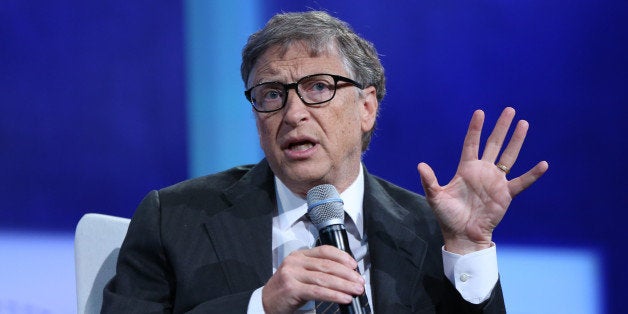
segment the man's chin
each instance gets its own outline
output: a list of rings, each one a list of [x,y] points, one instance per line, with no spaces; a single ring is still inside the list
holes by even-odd
[[[291,167],[288,169],[284,168],[279,172],[274,172],[293,192],[304,195],[309,189],[317,185],[321,184],[326,183],[326,177],[323,171],[316,171],[310,167],[306,169],[302,167],[297,167],[295,168]],[[298,188],[299,192],[293,191]]]

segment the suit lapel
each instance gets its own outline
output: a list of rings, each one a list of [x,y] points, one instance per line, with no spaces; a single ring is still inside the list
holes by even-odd
[[[230,205],[222,211],[212,215],[205,223],[208,234],[219,258],[223,263],[223,270],[232,291],[239,291],[258,288],[264,284],[272,274],[272,216],[276,203],[273,176],[265,160],[257,165],[232,186],[224,191],[224,197]]]
[[[427,243],[416,235],[414,221],[407,209],[399,205],[374,177],[365,172],[365,186],[364,207],[371,265],[371,283],[375,312],[388,312],[392,310],[399,312],[412,308],[416,301],[414,287],[417,287],[423,263],[427,250]]]

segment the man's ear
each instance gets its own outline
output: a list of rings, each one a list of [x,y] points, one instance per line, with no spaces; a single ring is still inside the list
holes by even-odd
[[[374,126],[376,120],[378,109],[379,104],[377,99],[376,90],[375,86],[369,86],[362,90],[363,95],[363,99],[361,99],[361,108],[360,106],[361,114],[361,124],[363,132],[367,132],[371,130]]]

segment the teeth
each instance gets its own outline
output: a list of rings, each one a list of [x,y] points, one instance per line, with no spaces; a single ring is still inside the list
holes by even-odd
[[[296,151],[303,151],[308,149],[314,146],[313,145],[312,143],[302,143],[300,144],[292,145],[290,148],[291,150]]]

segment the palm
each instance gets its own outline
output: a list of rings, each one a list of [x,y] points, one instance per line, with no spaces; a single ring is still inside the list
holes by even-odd
[[[505,172],[496,167],[495,163],[505,137],[514,115],[514,109],[506,108],[500,117],[493,131],[488,140],[481,159],[478,157],[480,136],[484,118],[482,111],[475,111],[466,136],[458,169],[453,179],[446,186],[440,186],[431,168],[426,163],[421,163],[418,167],[426,196],[440,223],[445,240],[463,241],[480,245],[490,244],[493,230],[500,222],[513,198],[539,178],[547,169],[547,162],[541,162],[525,174],[510,181],[506,179]],[[520,120],[507,147],[501,155],[499,163],[511,167],[515,162],[525,137],[528,127],[527,122]]]
[[[488,238],[490,242],[490,233],[500,221],[512,199],[508,191],[507,182],[505,178],[494,165],[480,160],[464,163],[453,179],[432,197],[428,199],[432,208],[439,209],[436,213],[441,224],[445,228],[447,233],[459,235],[467,234],[470,240],[483,241]]]

